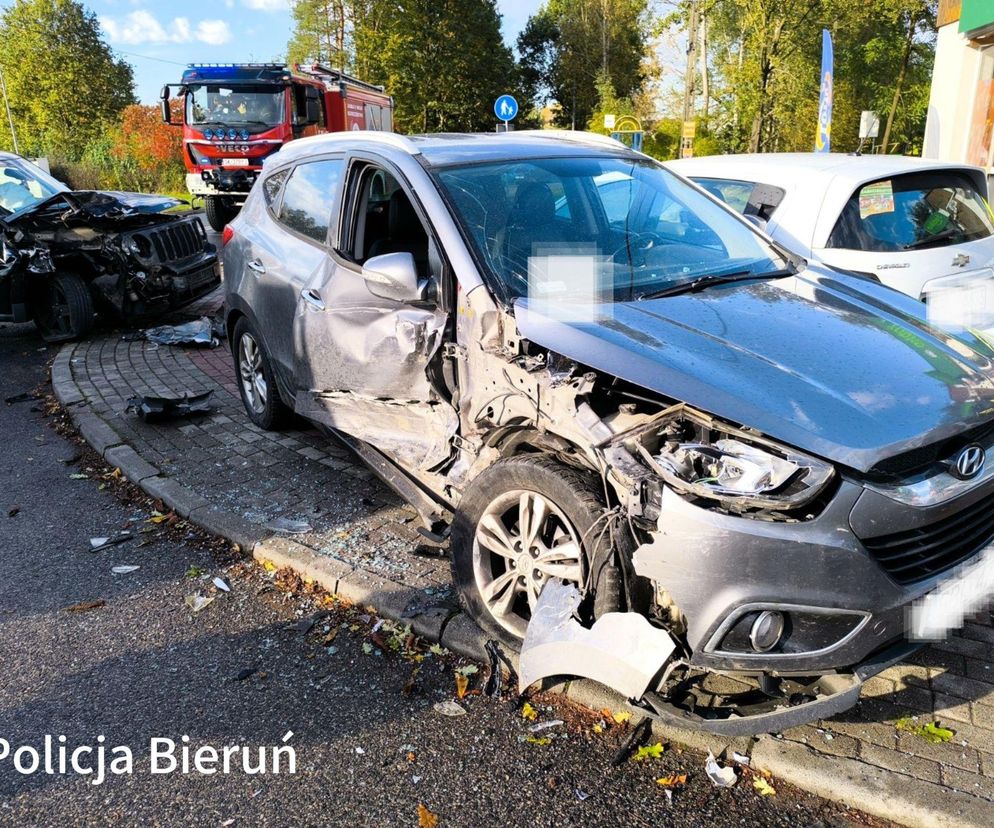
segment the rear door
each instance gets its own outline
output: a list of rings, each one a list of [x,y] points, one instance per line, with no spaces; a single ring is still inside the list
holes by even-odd
[[[268,203],[268,218],[263,227],[245,228],[254,243],[245,263],[247,281],[254,281],[254,297],[251,301],[267,347],[286,387],[290,387],[294,369],[293,321],[302,290],[321,267],[328,252],[328,233],[339,191],[345,161],[339,155],[308,160],[268,177],[263,184]]]

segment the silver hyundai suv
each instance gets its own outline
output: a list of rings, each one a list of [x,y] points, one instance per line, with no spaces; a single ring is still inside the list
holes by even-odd
[[[466,609],[490,636],[521,651],[521,685],[559,674],[585,675],[615,687],[651,716],[730,735],[778,729],[842,710],[856,702],[862,681],[914,651],[909,629],[935,631],[927,599],[962,578],[994,536],[994,350],[984,333],[931,328],[920,303],[865,278],[807,265],[695,185],[606,137],[548,132],[482,136],[351,133],[296,140],[269,159],[242,212],[224,232],[228,332],[246,411],[263,428],[279,428],[293,411],[338,436],[419,511],[428,534],[450,546],[454,582]]]

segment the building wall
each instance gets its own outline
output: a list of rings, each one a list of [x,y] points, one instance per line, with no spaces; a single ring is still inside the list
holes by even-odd
[[[976,94],[983,66],[983,53],[958,31],[958,26],[954,24],[941,27],[938,32],[923,151],[923,158],[962,162],[967,160]]]

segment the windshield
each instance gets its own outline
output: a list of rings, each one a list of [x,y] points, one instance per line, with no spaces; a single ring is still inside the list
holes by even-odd
[[[17,158],[0,160],[0,209],[5,216],[25,209],[48,199],[57,194],[69,190],[66,186],[46,173],[40,168],[25,160]]]
[[[271,85],[230,85],[206,84],[190,86],[186,97],[187,123],[196,126],[220,126],[245,128],[250,132],[258,132],[284,122],[284,88]]]
[[[547,158],[442,168],[437,174],[477,251],[512,298],[541,295],[543,299],[582,299],[592,290],[596,302],[625,301],[677,288],[705,277],[759,275],[782,270],[788,263],[739,219],[654,162],[603,157]]]
[[[967,175],[959,172],[930,171],[896,176],[863,185],[854,192],[844,208],[827,243],[829,248],[886,252],[928,248],[962,243],[990,236],[994,230],[990,214],[983,198]]]

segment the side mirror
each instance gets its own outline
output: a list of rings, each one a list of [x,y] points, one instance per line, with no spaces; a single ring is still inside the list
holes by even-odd
[[[305,116],[307,125],[313,125],[321,123],[322,117],[320,94],[318,90],[312,87],[307,87],[305,94],[306,108]]]
[[[163,98],[160,102],[162,120],[166,124],[171,124],[171,118],[170,103],[168,98]]]
[[[401,302],[414,302],[420,299],[417,270],[413,254],[406,252],[398,252],[372,257],[363,264],[362,273],[368,290],[376,296]]]
[[[761,231],[765,233],[767,232],[768,223],[767,220],[753,214],[743,214],[743,217]]]
[[[164,85],[160,91],[160,100],[168,100],[170,96],[170,85]]]

